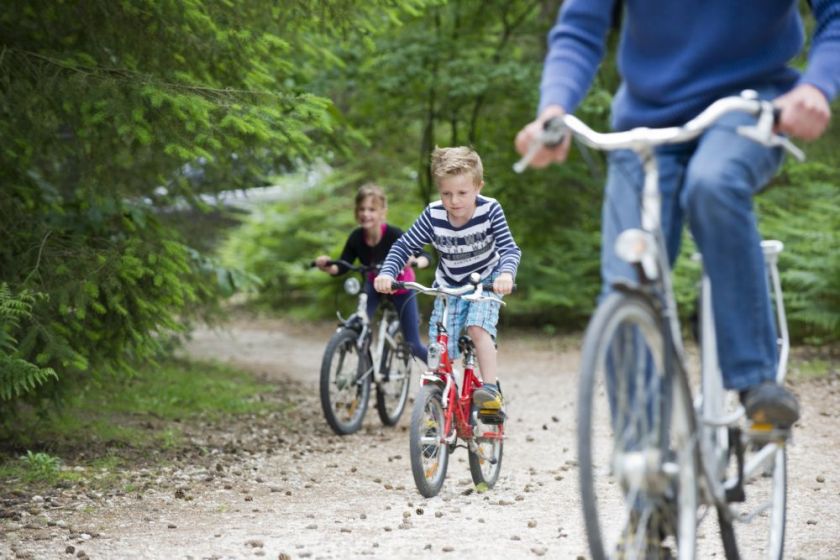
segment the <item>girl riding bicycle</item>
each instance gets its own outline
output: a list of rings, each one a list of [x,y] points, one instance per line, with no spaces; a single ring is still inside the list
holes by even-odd
[[[386,197],[381,187],[368,183],[359,188],[355,198],[355,217],[360,227],[352,231],[345,244],[340,260],[352,263],[357,259],[366,266],[375,266],[381,264],[393,245],[403,233],[399,228],[386,223],[387,203]],[[419,339],[419,315],[416,301],[407,291],[403,290],[391,296],[399,314],[403,334],[414,356],[426,363],[427,349]],[[404,270],[399,276],[400,280],[414,281],[414,274],[410,264],[414,264],[419,268],[426,268],[430,262],[430,256],[421,248],[411,255]],[[373,288],[374,273],[370,273],[366,279],[364,289],[367,294],[367,315],[372,319],[379,304],[379,294]],[[346,273],[348,269],[340,264],[330,264],[331,258],[326,255],[319,255],[314,262],[319,269],[334,276]]]

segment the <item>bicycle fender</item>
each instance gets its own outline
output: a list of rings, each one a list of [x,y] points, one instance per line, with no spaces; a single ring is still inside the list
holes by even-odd
[[[663,303],[657,291],[650,286],[643,284],[636,283],[626,279],[621,279],[611,283],[611,288],[615,291],[629,295],[636,295],[649,302],[656,311],[661,311],[663,307]]]

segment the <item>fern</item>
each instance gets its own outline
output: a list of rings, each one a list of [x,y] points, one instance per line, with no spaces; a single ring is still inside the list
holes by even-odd
[[[25,290],[15,296],[6,283],[1,283],[0,288],[0,401],[10,401],[32,391],[52,378],[58,380],[57,375],[53,369],[40,367],[19,357],[17,353],[17,342],[12,334],[19,328],[21,321],[30,317],[33,304],[37,298],[30,292]]]
[[[780,239],[785,243],[785,251],[781,254],[779,265],[792,336],[796,339],[817,344],[837,339],[840,334],[840,292],[836,289],[840,282],[840,253],[836,250],[840,239],[840,218],[836,210],[840,201],[840,191],[836,186],[840,180],[840,175],[833,166],[814,162],[786,167],[777,187],[758,199],[764,237]]]

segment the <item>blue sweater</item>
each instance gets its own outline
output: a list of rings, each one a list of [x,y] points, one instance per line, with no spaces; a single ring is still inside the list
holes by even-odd
[[[813,84],[832,101],[840,88],[840,0],[813,0],[812,7],[816,22],[807,68],[802,75],[787,65],[803,46],[803,28],[795,0],[624,0],[625,8],[617,61],[623,81],[613,101],[613,129],[624,130],[638,126],[666,126],[683,124],[718,98],[737,93],[743,89],[773,86],[788,89],[800,83]],[[610,27],[613,0],[566,0],[548,37],[549,45],[541,86],[540,112],[548,105],[560,105],[568,112],[573,112],[586,94],[603,55],[606,35]]]

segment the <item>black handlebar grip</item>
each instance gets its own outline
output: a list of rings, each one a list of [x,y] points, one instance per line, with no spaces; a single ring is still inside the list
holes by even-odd
[[[544,138],[543,143],[545,147],[552,148],[557,147],[564,141],[566,134],[565,127],[560,117],[552,117],[543,122]]]

